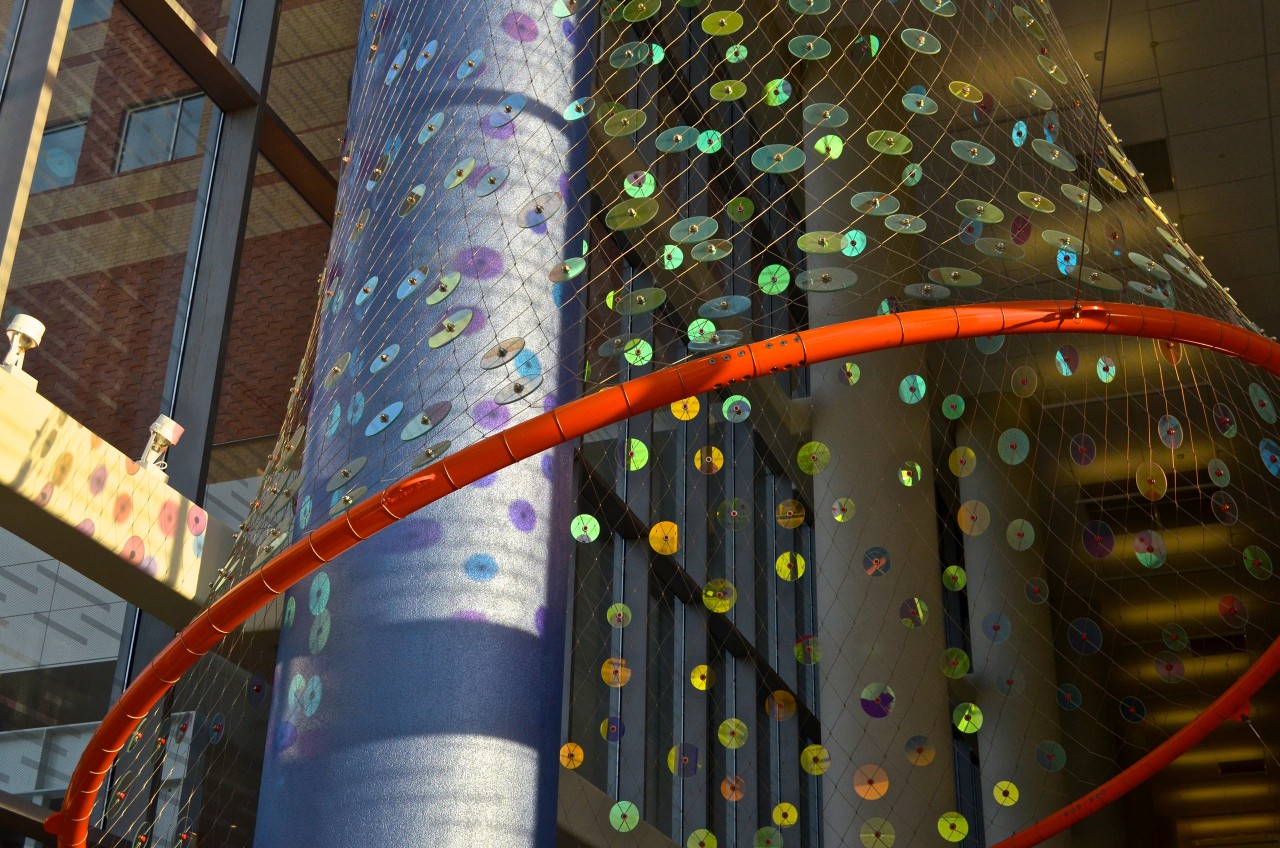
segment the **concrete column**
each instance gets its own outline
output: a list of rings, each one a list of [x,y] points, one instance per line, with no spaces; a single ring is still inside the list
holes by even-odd
[[[953,458],[959,473],[960,506],[973,505],[969,513],[982,516],[981,503],[990,519],[985,531],[964,536],[964,566],[967,572],[971,635],[973,700],[983,712],[984,723],[977,735],[987,844],[993,844],[1049,815],[1068,802],[1062,771],[1048,772],[1036,762],[1036,746],[1045,741],[1065,744],[1059,720],[1054,632],[1045,578],[1044,547],[1049,531],[1035,509],[1039,487],[1034,471],[1037,433],[1032,402],[1009,395],[986,395],[966,400],[967,408],[959,423]],[[994,791],[998,782],[1013,782],[1017,791],[1016,804],[1001,803]],[[1069,831],[1043,844],[1063,848],[1072,845]],[[1016,797],[1007,787],[1000,794],[1006,802]]]
[[[563,118],[589,65],[586,25],[556,18],[552,2],[367,1],[363,9],[335,231],[324,279],[326,287],[295,531],[309,530],[362,496],[433,457],[562,402],[575,390],[580,340],[574,288],[581,280],[554,286],[547,274],[580,252],[584,122]],[[396,525],[329,566],[291,594],[285,613],[255,844],[261,848],[306,845],[550,846],[555,843],[567,579],[572,453],[560,450],[503,471]],[[523,351],[485,364],[481,359],[513,337],[523,339]]]
[[[940,815],[956,809],[949,724],[948,682],[938,666],[944,646],[940,569],[928,416],[935,407],[933,394],[911,406],[898,399],[899,382],[909,374],[925,375],[925,350],[910,348],[857,357],[861,378],[851,387],[841,361],[811,367],[812,438],[831,448],[831,465],[814,479],[816,537],[813,567],[822,658],[818,664],[820,717],[832,764],[824,779],[824,845],[857,844],[859,829],[870,818],[885,818],[895,827],[900,845],[937,840],[934,824]],[[870,237],[867,251],[851,259],[839,253],[808,256],[807,268],[852,268],[861,280],[849,291],[810,294],[810,324],[815,327],[873,315],[883,297],[900,294],[914,269],[915,236],[892,234],[881,217],[861,216],[849,205],[852,194],[866,189],[894,193],[907,213],[916,211],[909,189],[897,190],[905,160],[901,157],[864,158],[871,153],[862,139],[868,128],[900,129],[904,118],[878,100],[883,92],[896,90],[891,69],[904,60],[894,39],[873,66],[852,66],[853,59],[825,65],[806,80],[808,100],[844,104],[852,118],[842,129],[809,129],[805,145],[808,160],[804,189],[808,230],[846,231],[851,223]],[[865,686],[886,683],[894,692],[893,712],[882,718],[869,717],[858,700]],[[888,793],[881,799],[863,798],[854,791],[858,768],[869,765],[881,767],[889,778]],[[811,141],[828,132],[851,138],[840,160],[819,162]],[[915,736],[927,737],[937,756],[926,766],[914,766],[903,748]],[[907,628],[900,619],[903,601],[920,598],[931,613],[922,627]],[[872,577],[863,565],[868,550],[885,548],[891,560],[887,573]],[[834,521],[830,507],[839,497],[854,500],[857,512],[845,522]],[[922,474],[909,488],[900,482],[899,471],[904,462],[920,463]]]

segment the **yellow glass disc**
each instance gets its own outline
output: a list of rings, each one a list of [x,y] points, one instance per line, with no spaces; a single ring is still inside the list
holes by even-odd
[[[722,745],[730,749],[736,749],[742,746],[748,739],[748,729],[745,723],[735,718],[729,718],[721,723],[718,730],[718,738]]]
[[[830,768],[831,760],[829,752],[823,745],[815,744],[805,747],[801,753],[801,768],[807,773],[813,775],[822,775]]]
[[[566,768],[573,769],[577,768],[582,764],[584,753],[582,747],[574,743],[566,743],[560,750],[559,756],[561,765]]]
[[[699,450],[695,453],[694,462],[696,469],[704,474],[715,474],[724,467],[724,457],[721,449],[710,446]]]
[[[780,555],[775,562],[775,570],[779,577],[787,581],[793,581],[803,576],[806,565],[803,556],[795,552],[788,551]]]
[[[1011,806],[1017,803],[1020,794],[1018,789],[1015,784],[1010,781],[1001,781],[996,783],[993,789],[993,796],[998,804],[1002,806]]]
[[[691,397],[672,403],[670,406],[671,412],[678,420],[685,421],[691,420],[697,416],[700,410],[700,402],[697,397]]]
[[[787,529],[793,529],[803,524],[806,514],[805,507],[799,500],[787,499],[780,502],[776,509],[776,518],[779,525]]]
[[[679,547],[678,527],[674,522],[662,521],[655,524],[650,531],[649,540],[652,548],[659,554],[668,555],[674,554]]]
[[[952,473],[958,477],[966,477],[976,469],[976,456],[972,449],[965,447],[958,447],[951,454],[949,460],[949,466]]]
[[[601,667],[601,676],[605,683],[613,688],[620,688],[628,682],[631,676],[631,671],[625,659],[619,658],[608,658]]]

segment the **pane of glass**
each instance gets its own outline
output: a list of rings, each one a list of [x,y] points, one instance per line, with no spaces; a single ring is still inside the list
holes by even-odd
[[[195,155],[198,149],[201,124],[205,103],[205,98],[202,94],[182,101],[178,130],[171,159],[179,159]]]
[[[123,632],[130,620],[128,606],[120,599],[7,531],[0,530],[0,621],[6,622],[0,646],[0,749],[0,773],[6,774],[5,790],[40,806],[59,807],[71,771],[94,729],[110,704]]]
[[[251,199],[214,433],[215,446],[263,438],[253,449],[254,462],[261,468],[282,425],[293,381],[304,353],[316,309],[317,277],[322,270],[330,229],[263,157],[259,158]],[[220,450],[216,446],[209,474],[211,482],[248,476],[235,467],[222,467]]]
[[[340,156],[340,137],[347,118],[348,94],[362,5],[360,0],[322,0],[309,4],[285,4],[281,12],[268,101],[317,158],[336,174]]]
[[[73,29],[106,20],[109,16],[112,8],[113,0],[75,0],[69,26]]]
[[[130,106],[170,101],[151,116],[135,115],[131,131],[137,138],[152,116],[168,114],[161,163],[169,155],[178,107],[173,101],[198,89],[120,3],[106,22],[79,30],[67,42],[51,96],[47,127],[78,125],[82,138],[73,184],[55,190],[33,193],[28,201],[0,325],[21,311],[48,325],[43,345],[27,359],[26,370],[38,379],[40,393],[117,448],[135,457],[140,455],[150,426],[160,408],[202,164],[198,156],[117,174],[117,163]]]
[[[0,84],[7,80],[9,69],[9,60],[13,47],[13,31],[15,18],[20,13],[21,3],[16,11],[14,0],[0,0]]]
[[[179,107],[179,103],[170,103],[129,111],[121,150],[119,171],[122,172],[167,161],[171,158],[170,154]]]
[[[71,185],[74,182],[86,127],[81,124],[46,131],[42,139],[40,151],[31,189],[32,193]]]
[[[240,7],[247,1],[243,0],[176,0],[177,4],[190,16],[200,30],[222,49],[229,49],[228,36],[233,22],[238,20],[240,13]],[[252,4],[258,0],[247,0]]]

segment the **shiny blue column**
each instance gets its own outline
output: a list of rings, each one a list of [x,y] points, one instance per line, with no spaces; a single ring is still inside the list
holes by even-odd
[[[326,285],[294,533],[303,534],[418,465],[570,399],[580,372],[579,277],[555,282],[581,253],[585,220],[580,207],[586,156],[585,123],[571,106],[590,67],[585,29],[561,3],[366,0],[355,64],[339,209],[324,278]],[[296,588],[286,601],[255,843],[258,848],[310,845],[552,846],[555,838],[572,489],[571,449],[563,448],[500,472],[377,535]]]

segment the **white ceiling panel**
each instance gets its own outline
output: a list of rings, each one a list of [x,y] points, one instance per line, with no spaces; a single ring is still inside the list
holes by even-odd
[[[1262,24],[1262,0],[1189,0],[1150,10],[1150,39],[1156,43],[1155,51],[1161,74],[1170,74],[1258,57],[1265,52]]]
[[[1107,10],[1107,0],[1058,0],[1050,3],[1057,19],[1064,28],[1095,23],[1103,20]],[[1112,16],[1121,16],[1138,13],[1144,13],[1147,9],[1147,0],[1112,0]]]
[[[1177,186],[1182,190],[1252,178],[1268,178],[1273,171],[1271,125],[1270,120],[1259,120],[1223,129],[1213,129],[1173,136],[1169,141],[1171,162]]]
[[[1239,96],[1245,92],[1261,90],[1266,79],[1266,62],[1262,56],[1199,70],[1167,75],[1161,79],[1169,135],[1178,135],[1265,119],[1269,116],[1270,105],[1266,96]]]
[[[1204,257],[1209,268],[1222,285],[1238,288],[1236,281],[1265,274],[1280,274],[1280,240],[1275,227],[1262,226],[1256,229],[1228,233],[1217,236],[1194,239],[1191,243],[1193,248]]]
[[[1261,225],[1276,226],[1276,195],[1272,180],[1268,178],[1254,178],[1192,189],[1186,189],[1179,192],[1182,233],[1194,244],[1196,237],[1211,237],[1237,230],[1255,228]]]
[[[1117,15],[1113,20],[1110,35],[1110,55],[1107,61],[1105,84],[1107,88],[1143,81],[1155,81],[1157,74],[1155,57],[1149,46],[1151,38],[1147,13]],[[1082,68],[1096,84],[1101,74],[1101,62],[1094,56],[1104,47],[1105,19],[1100,15],[1095,20],[1063,29],[1067,39]]]
[[[1280,274],[1263,274],[1225,282],[1221,281],[1230,291],[1245,315],[1256,322],[1272,336],[1280,332],[1280,301],[1272,295],[1280,286]]]

